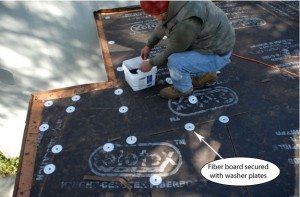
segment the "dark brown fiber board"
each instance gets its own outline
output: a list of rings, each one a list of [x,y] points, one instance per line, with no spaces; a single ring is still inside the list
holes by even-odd
[[[96,11],[94,14],[109,82],[99,84],[91,84],[33,94],[28,111],[21,156],[21,163],[14,192],[16,196],[232,196],[299,196],[298,168],[299,162],[299,89],[298,78],[285,72],[232,56],[232,63],[223,69],[217,83],[194,91],[199,103],[192,105],[186,99],[174,100],[164,100],[158,97],[158,91],[166,85],[165,78],[169,75],[166,67],[160,68],[157,74],[157,86],[134,93],[125,81],[123,72],[116,71],[124,60],[138,56],[148,37],[155,26],[156,21],[142,13],[138,7]],[[299,62],[295,61],[299,55],[298,22],[293,11],[289,16],[282,16],[284,7],[272,2],[216,2],[224,10],[235,27],[237,39],[234,54],[255,59],[297,73],[299,68]],[[245,187],[229,186],[214,183],[205,179],[199,171],[207,163],[220,158],[207,146],[198,140],[194,133],[186,131],[184,127],[186,123],[194,123],[196,132],[205,137],[206,142],[224,158],[235,157],[250,157],[269,161],[280,167],[281,174],[273,181],[263,184]],[[133,188],[131,192],[116,181],[83,181],[84,174],[102,177],[117,176],[124,177]],[[162,184],[154,186],[149,183],[150,174],[161,174],[163,178]],[[115,148],[111,153],[105,153],[101,147],[108,142],[114,143]],[[56,168],[52,174],[45,174],[43,170],[47,164],[54,164]],[[135,135],[139,141],[134,145],[127,145],[126,138],[131,135]],[[164,49],[167,39],[165,39],[153,51],[152,56]],[[217,120],[224,114],[231,120],[226,125]],[[56,145],[60,145],[64,148],[56,155],[50,150]],[[292,10],[300,4],[284,2],[284,6]],[[119,113],[120,106],[128,107],[128,113]],[[74,106],[75,110],[72,114],[65,111],[68,106]],[[49,128],[43,132],[38,129],[43,124],[48,124]],[[123,94],[115,96],[114,91],[121,87]],[[80,95],[80,100],[72,102],[73,95]],[[45,108],[44,103],[51,100],[53,105]]]

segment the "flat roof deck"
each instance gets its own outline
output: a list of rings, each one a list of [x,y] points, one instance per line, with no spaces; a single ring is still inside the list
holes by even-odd
[[[123,72],[119,70],[124,60],[138,56],[148,37],[155,26],[156,21],[142,13],[138,7],[96,11],[94,14],[109,82],[96,84],[89,84],[33,94],[29,106],[23,142],[20,167],[15,188],[14,196],[185,196],[299,196],[299,49],[298,2],[216,2],[226,12],[236,30],[236,45],[231,63],[222,70],[216,83],[193,92],[198,99],[197,104],[190,104],[187,98],[176,100],[163,100],[158,95],[159,90],[167,85],[165,80],[169,75],[167,67],[161,67],[157,74],[157,86],[135,92],[126,83]],[[275,164],[281,171],[279,176],[271,182],[247,187],[216,184],[204,178],[200,172],[202,167],[209,162],[220,159],[212,149],[216,150],[223,158],[238,157],[248,157],[266,160]],[[195,127],[194,131],[203,136],[211,148],[199,140],[194,133],[185,129],[186,123],[192,123]],[[162,183],[157,186],[150,185],[149,176],[156,174],[162,176]],[[165,38],[152,52],[152,56],[164,49],[167,41]],[[103,152],[103,145],[109,142],[115,146],[112,152]],[[126,138],[132,135],[137,136],[137,143],[130,145],[126,143]],[[219,122],[219,117],[224,115],[230,118],[227,124]],[[84,180],[85,175],[97,176],[99,180]],[[264,62],[268,66],[244,59],[238,56]],[[121,106],[126,106],[129,110],[125,113],[118,112]],[[72,113],[67,113],[66,109],[71,106],[75,107]],[[124,92],[117,96],[114,91],[120,88]],[[50,174],[46,174],[43,169],[53,163],[48,169]]]

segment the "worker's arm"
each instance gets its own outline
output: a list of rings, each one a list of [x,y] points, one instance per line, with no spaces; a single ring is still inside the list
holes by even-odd
[[[148,40],[148,41],[145,47],[141,50],[141,54],[140,54],[143,60],[144,60],[148,59],[150,52],[151,49],[162,39],[165,34],[165,32],[162,27],[162,26],[161,22],[155,29]]]
[[[153,58],[149,62],[151,66],[159,66],[164,65],[167,63],[167,59],[170,55],[174,53],[186,51],[191,45],[194,39],[201,27],[202,23],[201,19],[195,18],[190,18],[176,25],[172,31],[171,32],[168,38],[168,43],[166,49],[162,52],[158,54]]]
[[[162,26],[162,24],[160,21],[159,24],[158,24],[149,38],[147,43],[146,45],[151,49],[165,36],[165,32]]]

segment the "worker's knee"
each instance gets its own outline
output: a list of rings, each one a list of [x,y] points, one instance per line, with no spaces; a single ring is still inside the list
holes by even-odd
[[[176,53],[172,54],[168,57],[168,64],[167,64],[169,69],[175,70],[179,70],[180,68],[180,64],[179,57],[180,55]]]
[[[181,67],[179,61],[179,55],[175,53],[175,54],[170,55],[168,58],[168,66],[171,78],[176,81],[180,80],[182,77],[181,71]]]

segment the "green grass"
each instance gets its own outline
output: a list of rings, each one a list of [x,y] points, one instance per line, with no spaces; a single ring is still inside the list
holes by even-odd
[[[18,164],[19,162],[19,158],[6,158],[0,150],[0,177],[2,177],[10,175],[15,175],[17,172]]]

